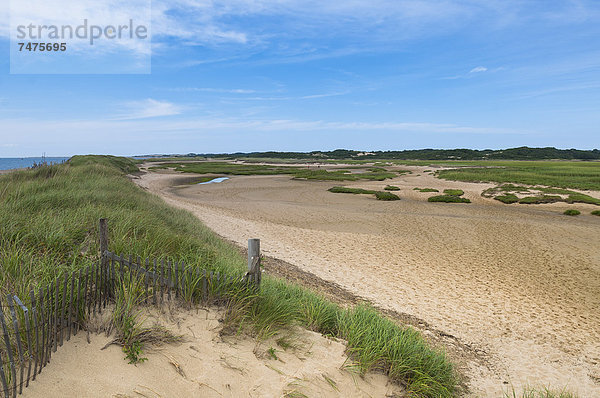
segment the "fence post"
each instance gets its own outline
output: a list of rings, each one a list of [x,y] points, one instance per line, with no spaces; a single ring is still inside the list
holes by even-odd
[[[260,286],[261,279],[260,260],[260,239],[248,239],[248,272],[249,278],[255,285],[258,289]]]
[[[1,300],[0,302],[0,322],[2,327],[5,345],[6,350],[8,355],[10,365],[13,396],[16,397],[16,390],[17,384],[16,377],[17,379],[15,365],[13,357],[13,350],[11,345],[10,340],[8,329],[6,324],[2,307]],[[6,392],[6,398],[8,398],[10,394]]]

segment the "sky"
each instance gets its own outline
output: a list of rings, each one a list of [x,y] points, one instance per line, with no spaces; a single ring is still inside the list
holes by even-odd
[[[153,0],[151,6],[151,50],[134,45],[97,47],[108,53],[114,50],[133,59],[151,59],[151,73],[85,74],[85,66],[74,74],[11,74],[10,10],[5,0],[0,6],[0,130],[0,157],[63,156],[86,153],[129,155],[168,153],[210,153],[264,151],[302,151],[344,149],[371,150],[395,150],[429,148],[451,148],[496,149],[521,146],[591,149],[600,147],[600,2],[593,0],[348,0],[344,1],[282,0]],[[77,0],[52,0],[62,3],[61,18],[78,20]],[[130,1],[97,0],[121,5],[120,16],[140,14]],[[79,54],[90,66],[97,62],[83,50]],[[43,16],[45,10],[29,6],[30,13]],[[108,58],[113,66],[120,66],[117,58]]]

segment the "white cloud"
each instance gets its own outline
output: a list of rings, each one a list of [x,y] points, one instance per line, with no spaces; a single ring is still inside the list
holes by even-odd
[[[477,66],[469,71],[469,73],[478,73],[485,72],[489,69],[483,66]]]
[[[182,113],[182,108],[176,104],[164,101],[160,101],[149,98],[144,100],[127,102],[122,105],[128,110],[124,114],[115,118],[115,120],[124,120],[143,119],[166,116],[178,115]]]

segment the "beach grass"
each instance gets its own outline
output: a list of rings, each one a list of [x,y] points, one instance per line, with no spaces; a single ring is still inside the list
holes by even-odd
[[[568,209],[563,212],[564,215],[571,216],[576,216],[581,214],[582,213],[578,210],[574,209]]]
[[[524,387],[520,393],[517,392],[513,386],[509,389],[504,391],[503,398],[578,398],[578,396],[571,392],[566,389],[558,390],[547,387],[536,388],[534,387]]]
[[[216,271],[239,277],[246,271],[246,261],[236,247],[220,238],[188,212],[170,207],[162,200],[137,187],[124,174],[136,172],[136,163],[129,159],[104,156],[76,156],[66,164],[11,173],[0,177],[0,269],[0,292],[17,294],[27,304],[28,290],[44,286],[59,274],[80,269],[98,260],[98,218],[106,217],[109,224],[109,250],[118,253],[129,253],[143,257],[164,257],[168,260],[183,261],[191,267]],[[327,300],[318,294],[289,282],[265,275],[260,290],[253,294],[232,287],[226,294],[227,322],[236,331],[251,331],[259,338],[272,336],[281,330],[296,325],[346,340],[351,360],[361,372],[376,370],[384,372],[391,380],[404,386],[409,395],[417,397],[450,397],[455,394],[458,382],[454,367],[444,352],[429,346],[413,328],[398,325],[367,305],[344,308]],[[147,336],[139,326],[135,311],[139,296],[119,294],[115,323],[127,345],[127,358],[133,362],[143,361],[143,336]],[[195,297],[193,283],[188,281],[189,286],[184,286],[184,296],[191,300]]]
[[[400,191],[401,189],[399,187],[391,185],[386,185],[384,188],[384,190],[391,191]]]
[[[596,211],[592,211],[591,214],[596,216],[600,216],[600,210],[594,210]]]
[[[576,203],[583,203],[587,204],[600,205],[600,199],[578,192],[562,188],[537,186],[526,186],[510,184],[504,184],[487,189],[482,192],[482,196],[496,199],[505,203],[513,203],[518,202],[524,204],[536,204],[562,202],[571,204]],[[516,194],[523,194],[530,195],[519,199]]]

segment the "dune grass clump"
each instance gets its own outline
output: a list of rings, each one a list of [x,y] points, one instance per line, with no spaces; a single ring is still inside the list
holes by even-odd
[[[399,187],[391,185],[387,185],[385,188],[384,186],[384,190],[391,191],[397,191],[402,190]]]
[[[400,200],[400,197],[392,193],[388,192],[375,192],[375,196],[377,200],[388,201],[393,201]]]
[[[67,164],[12,173],[0,176],[0,294],[18,294],[29,308],[28,291],[43,286],[60,274],[85,268],[98,260],[98,219],[105,216],[109,224],[109,251],[183,262],[193,269],[221,272],[240,280],[246,269],[246,261],[235,246],[221,239],[188,212],[170,207],[161,199],[137,187],[124,175],[135,171],[135,162],[129,159],[104,156],[73,157]],[[393,381],[403,385],[413,397],[451,397],[455,395],[458,383],[453,365],[442,351],[429,347],[419,333],[408,327],[399,326],[370,307],[362,306],[343,308],[307,289],[286,281],[265,275],[260,290],[254,292],[234,286],[228,287],[219,303],[226,306],[226,324],[235,326],[234,331],[250,330],[259,338],[272,336],[282,330],[294,326],[302,326],[324,334],[346,339],[351,359],[359,371],[381,370]],[[125,283],[117,287],[113,321],[127,359],[133,363],[144,361],[143,350],[144,342],[177,338],[161,330],[143,327],[136,309],[141,300],[136,287]],[[185,300],[200,300],[198,280],[187,280],[183,288]],[[23,347],[30,353],[33,347]]]
[[[357,188],[352,188],[336,186],[329,189],[328,190],[329,192],[336,193],[340,193],[359,194],[374,194],[377,192],[376,191]]]
[[[446,189],[442,192],[446,195],[455,196],[462,196],[464,193],[464,191],[459,189]]]
[[[563,212],[564,215],[571,216],[576,216],[581,214],[582,213],[578,210],[574,209],[568,209]]]
[[[596,216],[600,216],[600,210],[594,210],[596,211],[592,211],[591,214]]]
[[[508,194],[500,195],[494,197],[494,199],[506,204],[510,204],[519,202],[519,198],[516,195],[509,193]]]
[[[438,196],[433,196],[428,198],[428,202],[436,202],[455,203],[471,203],[471,202],[468,198],[464,198],[459,196],[451,195],[436,195]]]
[[[511,389],[504,391],[503,398],[578,398],[577,395],[564,389],[560,390],[554,390],[547,387],[539,388],[525,387],[520,394],[512,387]]]

